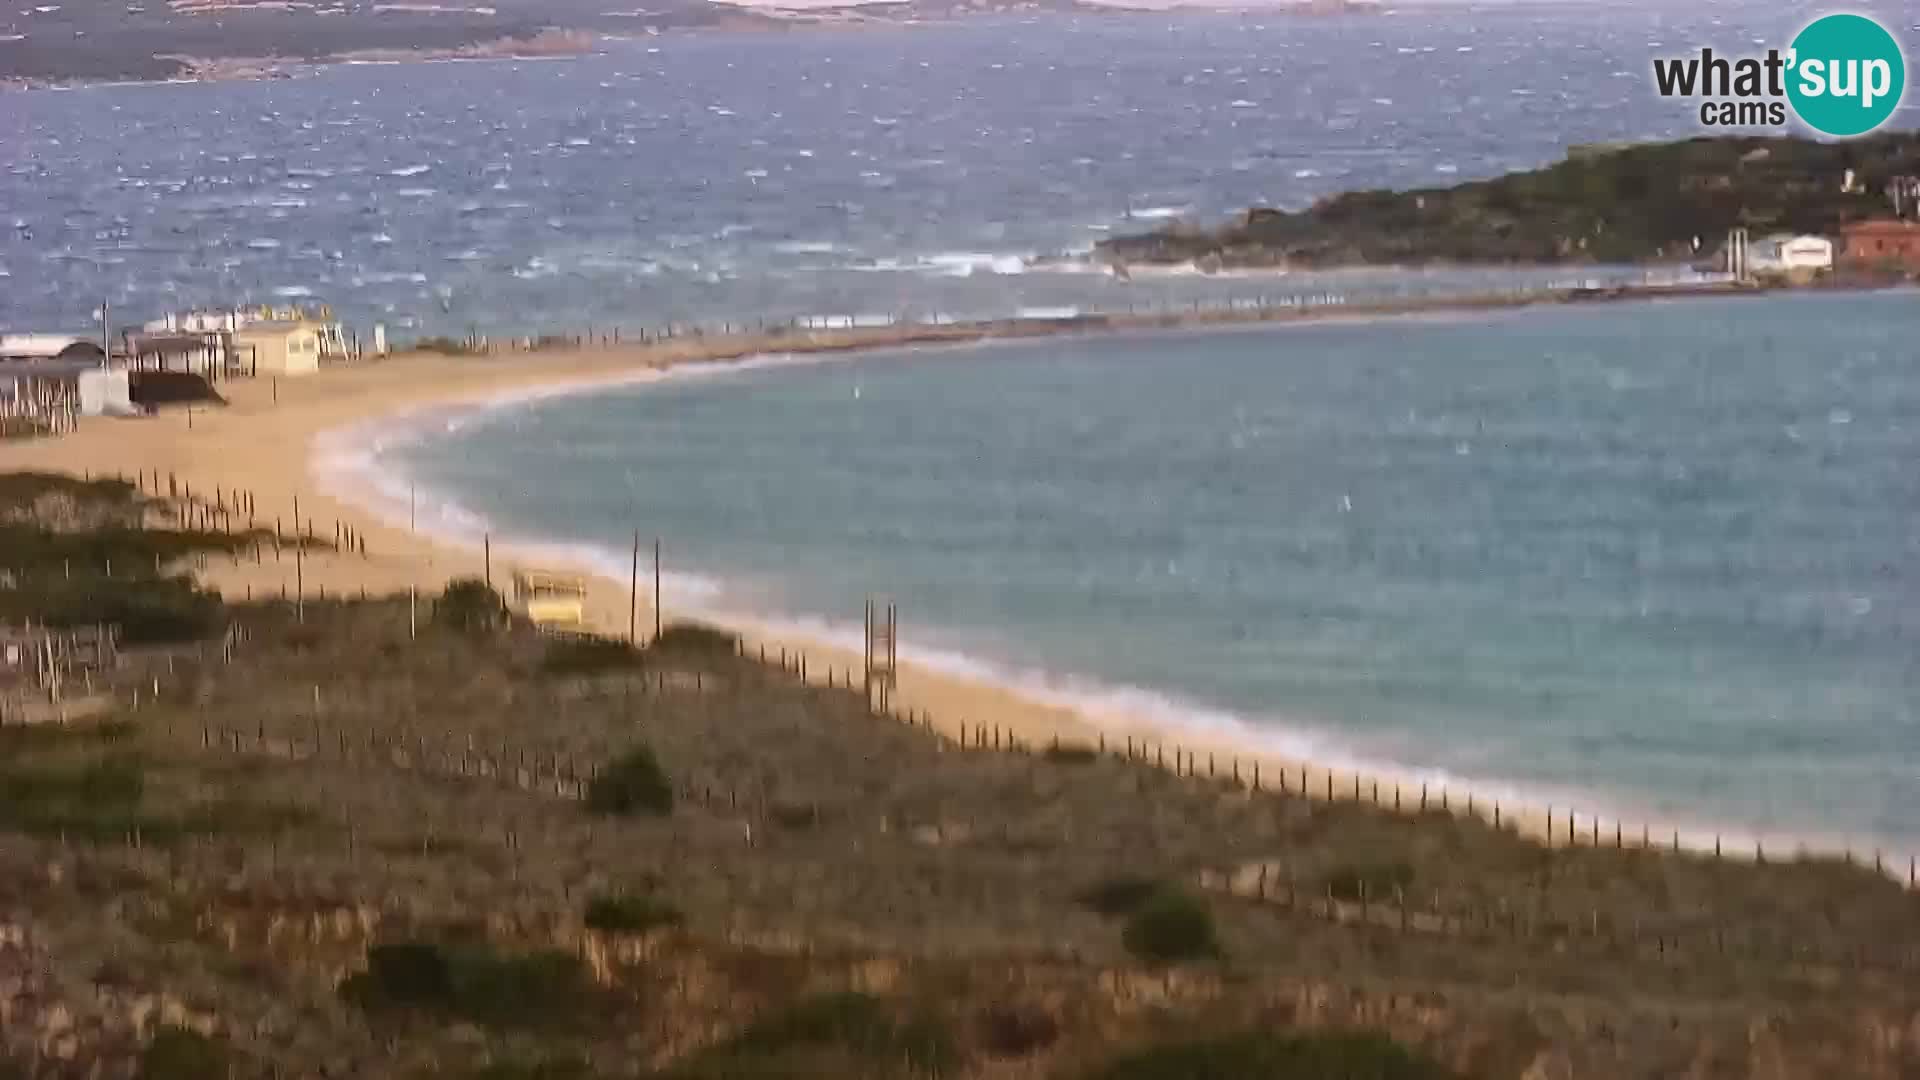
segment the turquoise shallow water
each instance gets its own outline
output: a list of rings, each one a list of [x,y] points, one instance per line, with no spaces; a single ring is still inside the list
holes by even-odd
[[[1185,724],[1237,723],[1328,759],[1380,764],[1603,813],[1751,833],[1920,850],[1920,459],[1920,295],[1904,292],[1685,301],[1154,336],[1062,339],[781,366],[533,402],[485,413],[428,440],[396,444],[381,459],[513,536],[598,546],[622,570],[631,529],[665,537],[671,566],[726,582],[726,605],[856,624],[866,591],[897,597],[910,644],[954,652],[1088,696],[1119,693]]]

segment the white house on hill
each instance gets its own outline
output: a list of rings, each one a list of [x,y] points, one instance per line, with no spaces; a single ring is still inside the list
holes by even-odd
[[[1824,237],[1808,235],[1773,234],[1753,243],[1747,252],[1747,265],[1751,272],[1792,273],[1805,273],[1831,270],[1834,264],[1835,250],[1833,241]]]

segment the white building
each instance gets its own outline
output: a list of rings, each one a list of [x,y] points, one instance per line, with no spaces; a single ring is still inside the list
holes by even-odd
[[[1833,241],[1824,237],[1808,235],[1774,234],[1752,243],[1747,252],[1747,267],[1753,273],[1805,273],[1831,270],[1834,264],[1835,250]]]

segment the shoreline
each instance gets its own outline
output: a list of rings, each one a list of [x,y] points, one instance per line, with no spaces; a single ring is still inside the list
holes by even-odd
[[[228,408],[131,420],[96,420],[61,438],[0,447],[0,468],[40,468],[69,472],[127,472],[129,466],[176,476],[197,491],[251,491],[263,526],[298,509],[323,537],[329,517],[365,538],[369,554],[309,558],[301,575],[308,592],[435,592],[454,576],[480,576],[489,568],[478,539],[408,521],[419,510],[368,482],[379,469],[373,430],[407,430],[409,438],[427,437],[435,417],[453,418],[611,386],[751,371],[755,365],[829,362],[894,350],[911,352],[1063,333],[1228,330],[1258,324],[1433,316],[1536,306],[1549,298],[1507,298],[1501,303],[1353,305],[1330,309],[1267,309],[1017,323],[955,324],[704,338],[538,353],[453,357],[414,353],[326,371],[312,378],[225,383]],[[896,706],[952,738],[987,728],[990,745],[1010,737],[1037,749],[1054,740],[1118,749],[1136,743],[1143,757],[1191,761],[1190,769],[1298,792],[1303,782],[1312,798],[1375,798],[1383,806],[1416,810],[1424,773],[1433,807],[1472,813],[1558,846],[1593,843],[1670,847],[1676,838],[1687,849],[1754,856],[1760,836],[1693,823],[1642,823],[1534,799],[1521,785],[1441,776],[1435,771],[1314,754],[1307,733],[1261,730],[1224,711],[1194,707],[1153,689],[1093,684],[1090,693],[1071,676],[1053,679],[938,649],[904,647]],[[842,681],[861,666],[860,648],[836,622],[733,611],[694,602],[682,611],[741,633],[747,649],[806,658],[809,679]],[[517,542],[505,537],[491,552],[496,586],[514,565],[573,568],[588,579],[587,623],[599,632],[625,638],[630,618],[649,636],[653,617],[647,589],[630,606],[627,585],[606,571],[605,553],[591,544]],[[289,561],[209,566],[200,578],[232,598],[288,588],[296,572]],[[1770,839],[1773,852],[1842,850],[1840,837],[1801,830]],[[1656,296],[1757,295],[1757,290],[1654,289]],[[1196,719],[1211,712],[1224,722],[1178,724],[1173,712]]]

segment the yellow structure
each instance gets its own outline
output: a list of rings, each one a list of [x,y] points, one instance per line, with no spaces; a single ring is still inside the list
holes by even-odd
[[[233,333],[239,364],[250,366],[257,375],[303,375],[318,372],[321,353],[321,325],[302,321],[259,321],[243,325]]]
[[[514,575],[515,605],[528,620],[543,629],[568,630],[577,629],[584,624],[585,585],[581,578],[535,571],[522,571]]]

